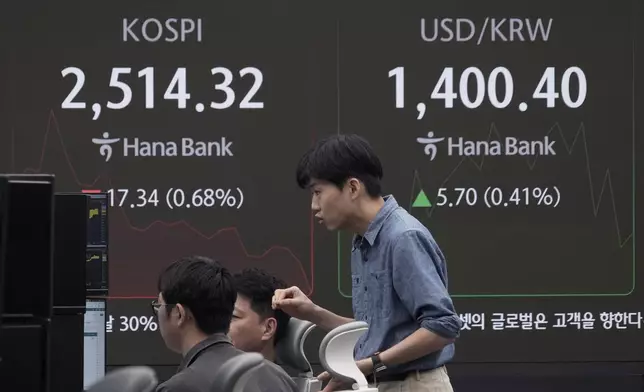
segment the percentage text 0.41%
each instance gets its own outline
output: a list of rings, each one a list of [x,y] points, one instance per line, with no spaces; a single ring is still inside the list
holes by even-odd
[[[507,190],[500,187],[490,186],[482,190],[472,187],[467,187],[439,188],[436,196],[435,205],[441,207],[455,207],[464,206],[471,207],[479,205],[483,205],[488,208],[507,207],[543,207],[556,208],[559,204],[561,200],[561,193],[558,187],[533,187],[514,188]]]

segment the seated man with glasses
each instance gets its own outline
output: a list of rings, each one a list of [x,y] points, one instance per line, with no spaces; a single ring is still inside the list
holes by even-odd
[[[229,334],[235,347],[246,352],[255,352],[260,353],[268,360],[275,362],[275,345],[285,336],[290,317],[281,310],[273,310],[272,305],[272,298],[276,290],[287,288],[286,283],[262,270],[254,268],[244,270],[234,276],[234,281],[237,292],[237,297]]]
[[[159,293],[158,299],[152,303],[152,308],[158,318],[159,330],[167,347],[183,356],[177,374],[157,387],[157,392],[212,392],[219,381],[213,378],[218,369],[229,359],[243,353],[233,346],[228,334],[236,298],[236,293],[232,276],[228,271],[216,262],[204,257],[195,256],[180,259],[166,268],[159,277],[158,286]],[[244,392],[297,392],[297,388],[293,381],[281,368],[266,360],[266,364],[254,373],[245,388]]]

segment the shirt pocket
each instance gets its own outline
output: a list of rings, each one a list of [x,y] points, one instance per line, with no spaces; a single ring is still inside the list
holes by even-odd
[[[371,314],[375,317],[385,318],[390,316],[393,308],[392,283],[391,272],[388,270],[369,272],[368,292]]]
[[[364,282],[360,274],[352,274],[352,302],[354,317],[355,320],[363,320],[364,316],[365,308],[365,299],[363,286]]]

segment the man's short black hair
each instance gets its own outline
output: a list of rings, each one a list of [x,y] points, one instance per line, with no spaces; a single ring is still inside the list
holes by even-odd
[[[217,262],[202,256],[183,257],[170,265],[160,275],[158,281],[158,289],[166,303],[172,305],[180,304],[187,308],[191,311],[200,330],[207,334],[222,333],[228,333],[236,299],[236,291],[231,273]]]
[[[368,194],[373,197],[381,196],[381,180],[383,176],[383,169],[380,160],[371,146],[365,139],[357,135],[349,134],[343,134],[329,137],[316,142],[312,148],[304,154],[297,166],[296,177],[298,185],[302,188],[309,186],[312,179],[317,179],[330,182],[341,189],[349,178],[354,177],[361,181],[365,186]]]
[[[275,290],[279,289],[283,289],[287,287],[286,283],[280,279],[274,276],[269,274],[265,271],[257,268],[248,268],[234,275],[234,280],[237,294],[248,299],[250,303],[251,309],[259,315],[263,319],[270,317],[274,317],[277,322],[276,331],[274,337],[275,344],[285,335],[290,316],[282,311],[272,309],[272,300]]]

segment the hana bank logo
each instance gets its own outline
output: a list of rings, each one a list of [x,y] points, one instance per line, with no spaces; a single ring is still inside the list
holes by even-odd
[[[111,145],[119,141],[121,138],[109,138],[109,132],[103,132],[103,138],[93,138],[92,141],[95,144],[100,146],[99,153],[105,157],[105,161],[108,162],[112,155],[113,149]]]
[[[434,160],[436,156],[438,151],[437,144],[445,139],[444,137],[434,137],[434,133],[435,132],[431,131],[427,133],[427,137],[419,137],[416,139],[419,144],[424,145],[424,153],[430,157],[430,160]]]

